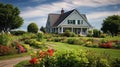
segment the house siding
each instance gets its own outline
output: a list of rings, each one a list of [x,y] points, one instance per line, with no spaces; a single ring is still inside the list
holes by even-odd
[[[60,26],[65,25],[71,25],[71,24],[69,24],[68,24],[68,20],[75,20],[76,22],[77,23],[73,24],[72,25],[87,26],[89,26],[85,20],[79,15],[77,11],[73,11],[61,24],[58,25]],[[78,24],[78,22],[77,24],[78,20],[80,20],[80,23],[81,23],[81,20],[83,20],[83,24],[82,24]]]

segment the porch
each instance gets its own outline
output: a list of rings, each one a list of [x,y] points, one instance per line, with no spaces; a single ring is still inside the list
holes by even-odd
[[[78,34],[87,35],[88,29],[89,28],[84,28],[80,27],[82,28],[72,27],[59,27],[57,28],[53,28],[52,31],[54,33],[62,33],[66,31],[67,30],[71,31],[69,32],[75,32],[73,33]]]

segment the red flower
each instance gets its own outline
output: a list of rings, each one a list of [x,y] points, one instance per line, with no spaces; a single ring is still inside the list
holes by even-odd
[[[29,61],[32,65],[33,64],[37,63],[37,58],[33,58]]]
[[[48,49],[47,51],[49,54],[49,56],[53,56],[54,52],[54,49]]]

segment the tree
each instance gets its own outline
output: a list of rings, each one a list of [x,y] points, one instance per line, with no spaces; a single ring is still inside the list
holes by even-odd
[[[99,30],[95,29],[93,31],[93,37],[99,37],[101,32]]]
[[[43,26],[40,28],[40,32],[41,31],[45,33],[46,32],[44,27]]]
[[[113,35],[117,35],[120,31],[120,16],[118,15],[111,15],[113,16],[109,16],[104,20],[103,21],[103,22],[101,30],[105,33],[109,32]]]
[[[39,32],[38,31],[38,26],[34,23],[30,23],[27,28],[28,32],[35,33]]]
[[[8,4],[4,4],[0,3],[0,31],[4,31],[7,32],[11,30],[11,29],[15,29],[20,27],[23,23],[23,19],[19,16],[20,12],[18,8],[13,6],[14,5]]]

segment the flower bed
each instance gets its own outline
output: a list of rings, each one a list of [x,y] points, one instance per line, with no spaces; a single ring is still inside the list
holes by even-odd
[[[78,66],[85,67],[94,67],[92,66],[97,67],[110,67],[109,60],[107,57],[108,56],[99,55],[95,53],[90,51],[86,51],[86,52],[82,50],[78,51],[70,50],[72,51],[60,51],[58,52],[53,49],[48,49],[47,51],[43,51],[41,50],[37,52],[34,52],[31,56],[31,60],[29,61],[31,65],[28,66],[37,67],[80,67]]]

